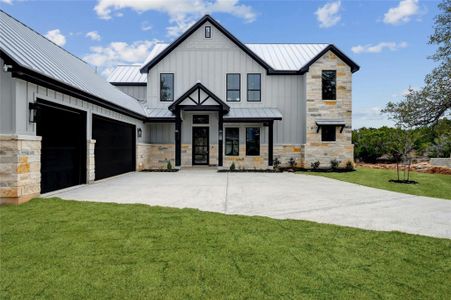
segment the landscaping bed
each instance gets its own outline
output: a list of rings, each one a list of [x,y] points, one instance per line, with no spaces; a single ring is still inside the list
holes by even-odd
[[[180,170],[178,169],[145,169],[140,172],[177,172]]]

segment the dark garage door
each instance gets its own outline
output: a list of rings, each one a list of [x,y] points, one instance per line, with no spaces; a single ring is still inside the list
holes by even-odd
[[[93,115],[93,122],[92,127],[93,137],[96,141],[95,148],[95,179],[97,180],[124,173],[136,170],[135,169],[135,126],[121,122]]]
[[[42,137],[41,152],[41,193],[44,193],[84,183],[86,178],[86,113],[42,101],[38,101],[37,135]]]

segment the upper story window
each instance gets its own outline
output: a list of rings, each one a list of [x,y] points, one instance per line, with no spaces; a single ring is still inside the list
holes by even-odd
[[[261,74],[247,74],[247,101],[250,102],[260,102],[261,100]]]
[[[238,156],[239,154],[239,128],[225,128],[225,155],[230,156]]]
[[[322,73],[322,99],[325,100],[336,100],[336,71],[334,70],[323,70]]]
[[[246,128],[246,155],[249,156],[259,156],[260,154],[260,128],[256,127],[254,128]]]
[[[321,141],[325,141],[330,142],[336,141],[336,126],[332,125],[328,125],[326,126],[322,126],[321,129]]]
[[[205,38],[211,38],[211,26],[205,26]]]
[[[227,101],[234,102],[236,102],[240,101],[240,74],[227,74],[226,77],[226,97]]]
[[[163,101],[173,101],[174,99],[174,74],[172,73],[161,73],[160,76],[160,100]]]

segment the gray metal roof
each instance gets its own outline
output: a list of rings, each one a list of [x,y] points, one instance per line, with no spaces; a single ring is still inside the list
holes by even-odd
[[[150,119],[154,118],[161,119],[171,119],[175,118],[175,115],[167,108],[155,108],[145,107],[147,114],[147,115]]]
[[[141,65],[119,65],[115,67],[115,68],[109,76],[108,75],[107,81],[111,83],[147,83],[147,78],[146,74],[141,74],[140,71]]]
[[[281,120],[282,116],[281,112],[276,108],[230,108],[230,112],[224,115],[224,121],[231,119],[247,119],[245,120],[254,119],[266,119]]]
[[[245,44],[247,47],[264,61],[272,68],[277,71],[298,71],[305,66],[323,50],[331,44]],[[166,48],[170,44],[162,43],[157,43],[153,48],[144,63],[141,67],[145,66]]]
[[[143,107],[139,104],[137,100],[123,93],[107,82],[93,70],[90,66],[80,59],[55,44],[17,20],[0,10],[0,50],[21,67],[38,73],[46,77],[53,79],[66,85],[94,96],[112,104],[114,104],[145,117],[146,114]]]

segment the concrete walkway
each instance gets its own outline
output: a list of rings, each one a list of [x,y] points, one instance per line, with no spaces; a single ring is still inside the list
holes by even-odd
[[[272,218],[289,219],[299,219],[376,230],[392,231],[392,230],[437,237],[451,238],[451,201],[410,195],[371,188],[322,177],[285,173],[218,173],[213,169],[185,169],[176,173],[131,173],[52,194],[65,199],[123,203],[136,203],[183,208],[196,208],[201,210],[231,214],[267,216]]]

